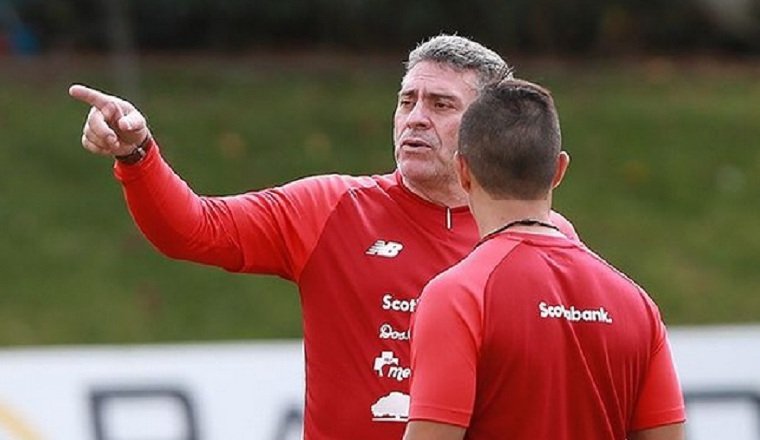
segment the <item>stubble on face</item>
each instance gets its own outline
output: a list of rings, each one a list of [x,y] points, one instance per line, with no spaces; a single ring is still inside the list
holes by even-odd
[[[454,154],[457,148],[458,130],[462,115],[471,102],[477,97],[477,74],[473,71],[459,71],[442,64],[426,61],[416,65],[406,74],[403,80],[394,117],[394,138],[396,163],[406,185],[413,191],[427,198],[446,198],[448,193],[462,193],[457,180],[454,161]],[[436,193],[443,193],[436,196],[424,196]]]

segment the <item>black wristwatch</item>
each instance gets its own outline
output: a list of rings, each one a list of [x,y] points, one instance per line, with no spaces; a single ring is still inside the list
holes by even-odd
[[[150,134],[146,139],[131,152],[125,155],[117,155],[113,157],[120,162],[128,165],[132,165],[137,163],[143,159],[148,153],[152,145]]]

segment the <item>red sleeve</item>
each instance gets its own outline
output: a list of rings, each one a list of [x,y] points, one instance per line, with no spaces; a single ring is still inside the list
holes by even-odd
[[[328,176],[300,180],[281,187],[229,197],[206,197],[197,195],[170,167],[160,155],[158,145],[154,144],[145,159],[135,165],[125,165],[117,162],[114,171],[116,177],[122,184],[128,207],[138,227],[154,246],[169,257],[222,267],[231,271],[275,274],[293,280],[297,278],[331,212],[356,179]]]
[[[424,420],[444,423],[465,427],[469,425],[475,399],[476,385],[477,359],[482,337],[482,299],[454,281],[461,275],[455,275],[448,277],[445,273],[432,281],[423,291],[418,308],[413,317],[411,346],[412,366],[410,420]]]
[[[649,369],[645,378],[631,422],[631,431],[636,431],[653,428],[664,425],[682,422],[686,420],[683,396],[671,354],[670,346],[664,325],[659,319],[658,313],[658,326],[655,346],[650,362]]]
[[[231,212],[238,232],[237,239],[243,254],[243,272],[274,273],[295,281],[300,277],[301,271],[318,241],[326,223],[343,196],[353,188],[374,184],[371,178],[356,178],[334,175],[325,175],[297,180],[283,186],[226,198],[224,200]]]
[[[563,216],[557,212],[552,210],[550,213],[550,222],[557,226],[564,235],[572,240],[579,240],[579,237],[572,224],[572,223]]]

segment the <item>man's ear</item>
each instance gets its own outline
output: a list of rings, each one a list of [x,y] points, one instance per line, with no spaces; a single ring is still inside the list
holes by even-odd
[[[554,177],[552,183],[552,189],[553,189],[559,186],[566,172],[570,162],[570,158],[569,154],[565,151],[560,151],[560,152],[557,158],[557,165]]]
[[[457,152],[455,152],[456,170],[459,182],[461,187],[468,193],[470,192],[472,185],[472,180],[469,169],[468,165],[465,158]]]

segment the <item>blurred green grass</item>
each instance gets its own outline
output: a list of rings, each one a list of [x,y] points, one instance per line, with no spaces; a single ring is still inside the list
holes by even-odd
[[[731,323],[760,321],[760,229],[760,181],[760,85],[757,67],[736,65],[721,69],[708,64],[683,64],[661,61],[613,64],[518,63],[518,74],[552,88],[560,111],[565,145],[572,157],[571,169],[555,197],[555,207],[570,218],[588,245],[645,287],[658,302],[669,324]],[[275,278],[232,274],[162,257],[135,232],[107,159],[88,154],[78,145],[86,107],[66,97],[68,84],[82,82],[120,94],[107,59],[62,57],[51,59],[0,59],[0,280],[0,344],[112,343],[300,337],[299,301],[294,286]],[[325,61],[318,63],[294,59],[284,63],[202,57],[142,59],[139,92],[128,92],[129,97],[146,115],[168,161],[200,194],[237,193],[323,172],[372,173],[392,170],[391,119],[401,68],[398,62]]]

